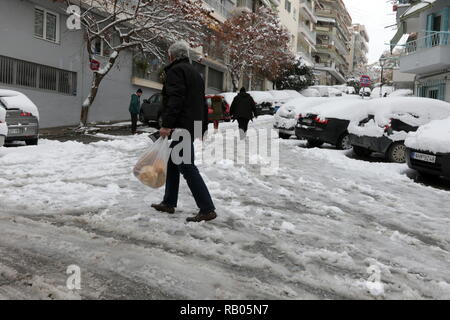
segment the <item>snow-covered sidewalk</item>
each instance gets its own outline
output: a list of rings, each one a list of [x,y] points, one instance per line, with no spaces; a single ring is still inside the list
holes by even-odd
[[[153,190],[141,185],[132,175],[132,167],[150,144],[147,134],[136,136],[118,136],[111,140],[87,144],[42,140],[38,147],[0,148],[0,298],[145,298],[152,299],[175,298],[202,299],[407,299],[450,299],[450,201],[449,192],[417,184],[406,176],[407,165],[367,162],[349,158],[346,151],[303,148],[304,142],[294,140],[280,141],[280,173],[275,176],[262,176],[255,166],[234,166],[229,160],[199,166],[216,204],[219,218],[209,223],[185,224],[185,218],[197,210],[184,180],[181,187],[179,210],[175,215],[165,215],[152,210],[149,205],[162,199],[163,189]],[[67,267],[74,264],[80,266],[82,290],[66,289]],[[263,128],[272,126],[272,117],[261,117],[253,126]],[[220,129],[236,127],[236,124],[225,124]]]

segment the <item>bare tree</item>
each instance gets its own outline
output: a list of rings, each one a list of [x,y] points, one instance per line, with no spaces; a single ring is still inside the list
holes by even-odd
[[[270,9],[265,7],[260,7],[254,12],[244,11],[229,18],[217,33],[217,41],[220,42],[226,57],[226,64],[231,77],[234,91],[237,91],[240,80],[244,72],[251,73],[255,71],[265,74],[273,70],[279,71],[278,65],[286,60],[286,55],[289,51],[290,34],[286,28],[282,26],[276,13]]]
[[[93,76],[90,91],[82,105],[80,120],[80,126],[86,126],[88,119],[89,110],[97,95],[101,82],[114,66],[121,53],[127,50],[136,50],[153,55],[163,61],[165,54],[161,48],[161,43],[170,43],[183,39],[195,47],[202,43],[202,30],[210,21],[210,13],[203,5],[202,0],[84,0],[80,1],[66,0],[68,5],[77,4],[82,4],[82,10],[80,16],[82,26],[85,33],[86,47],[90,61],[93,60],[95,44],[101,41],[109,50],[108,62],[98,70],[93,72]]]

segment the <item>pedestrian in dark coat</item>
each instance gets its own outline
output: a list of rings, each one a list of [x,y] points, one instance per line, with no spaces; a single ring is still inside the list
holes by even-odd
[[[142,94],[142,90],[138,89],[136,93],[137,94],[132,94],[130,103],[129,107],[129,111],[131,116],[131,121],[132,125],[131,126],[131,130],[132,134],[136,134],[137,126],[138,116],[140,112],[140,98]]]
[[[195,217],[186,218],[188,222],[195,222],[208,221],[216,218],[215,208],[207,187],[197,168],[194,163],[194,147],[193,142],[195,138],[194,122],[199,122],[202,126],[201,131],[206,131],[208,123],[208,111],[205,96],[205,84],[200,74],[191,64],[189,60],[189,46],[183,42],[177,42],[169,48],[169,55],[170,65],[165,68],[166,78],[162,92],[163,96],[162,127],[159,134],[163,137],[169,137],[174,129],[185,129],[190,133],[189,150],[191,156],[189,160],[183,159],[180,164],[175,163],[171,154],[168,164],[164,200],[159,204],[153,204],[152,207],[161,212],[174,213],[177,206],[179,189],[180,173],[184,177],[200,210]],[[171,149],[181,143],[185,146],[185,141],[172,141]],[[182,149],[180,156],[187,150]]]
[[[241,131],[241,138],[244,138],[246,133],[248,129],[248,124],[250,120],[257,117],[256,103],[251,96],[247,93],[245,88],[243,87],[238,95],[234,99],[230,108],[230,113],[233,119],[238,121],[239,128]]]

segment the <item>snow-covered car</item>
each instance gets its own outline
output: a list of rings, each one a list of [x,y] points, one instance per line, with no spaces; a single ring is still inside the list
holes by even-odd
[[[395,91],[395,88],[391,86],[388,86],[384,85],[383,87],[382,85],[382,90],[380,86],[373,88],[372,92],[371,93],[371,97],[374,98],[386,97],[388,96]],[[380,94],[381,90],[383,92]]]
[[[441,176],[450,178],[450,118],[440,120],[436,120],[422,126],[415,132],[409,133],[405,141],[405,144],[407,148],[407,155],[406,159],[409,167],[416,170],[422,175]]]
[[[284,105],[278,110],[274,116],[274,122],[273,127],[279,131],[279,137],[283,139],[288,139],[295,134],[295,127],[297,122],[297,118],[302,111],[308,108],[324,102],[329,100],[326,98],[306,98],[302,97],[295,99],[291,100]]]
[[[399,89],[394,91],[388,95],[389,98],[400,97],[409,97],[414,96],[413,90],[409,89]]]
[[[37,145],[39,136],[39,114],[38,109],[36,106],[28,97],[21,93],[16,91],[0,89],[0,108],[3,108],[6,112],[6,121],[8,128],[8,133],[6,139],[7,142],[16,141],[25,141],[27,145]]]
[[[363,100],[356,98],[327,99],[326,102],[316,105],[306,111],[306,108],[299,116],[295,131],[297,138],[302,139],[307,139],[309,147],[318,147],[325,143],[331,144],[342,150],[350,149],[352,147],[350,143],[349,136],[347,129],[350,122],[362,119],[367,115],[366,106],[369,100]]]
[[[289,101],[295,99],[303,97],[301,94],[294,90],[270,90],[272,91],[267,91],[272,95],[273,99],[273,104],[274,112],[276,113],[281,106],[282,106]]]
[[[6,138],[8,130],[6,122],[6,110],[0,107],[0,147],[2,147],[4,145]]]
[[[308,89],[305,89],[300,92],[303,96],[308,97],[319,97],[321,96],[319,90],[311,88],[306,88]]]
[[[350,134],[350,142],[355,153],[360,156],[368,156],[373,152],[382,153],[390,162],[403,163],[406,161],[406,149],[404,142],[409,132],[414,132],[421,126],[433,120],[438,120],[450,117],[450,103],[438,100],[426,98],[408,97],[400,97],[402,98],[379,99],[370,100],[366,117],[360,121],[352,121],[349,126],[348,130]]]
[[[256,107],[258,116],[261,115],[272,115],[276,112],[274,112],[273,102],[274,98],[273,97],[269,92],[265,91],[249,91],[248,93],[250,94],[256,103]]]
[[[338,90],[331,86],[315,85],[317,86],[312,86],[308,88],[319,90],[320,97],[339,97],[343,96],[343,93],[339,90]]]
[[[359,92],[359,95],[362,97],[370,97],[371,95],[371,91],[369,87],[362,87]]]

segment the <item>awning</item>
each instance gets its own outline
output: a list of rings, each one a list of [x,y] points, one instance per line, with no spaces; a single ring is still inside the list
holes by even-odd
[[[405,22],[400,22],[399,26],[398,24],[398,29],[396,34],[394,36],[390,42],[390,49],[391,53],[400,40],[404,34],[405,28]]]

